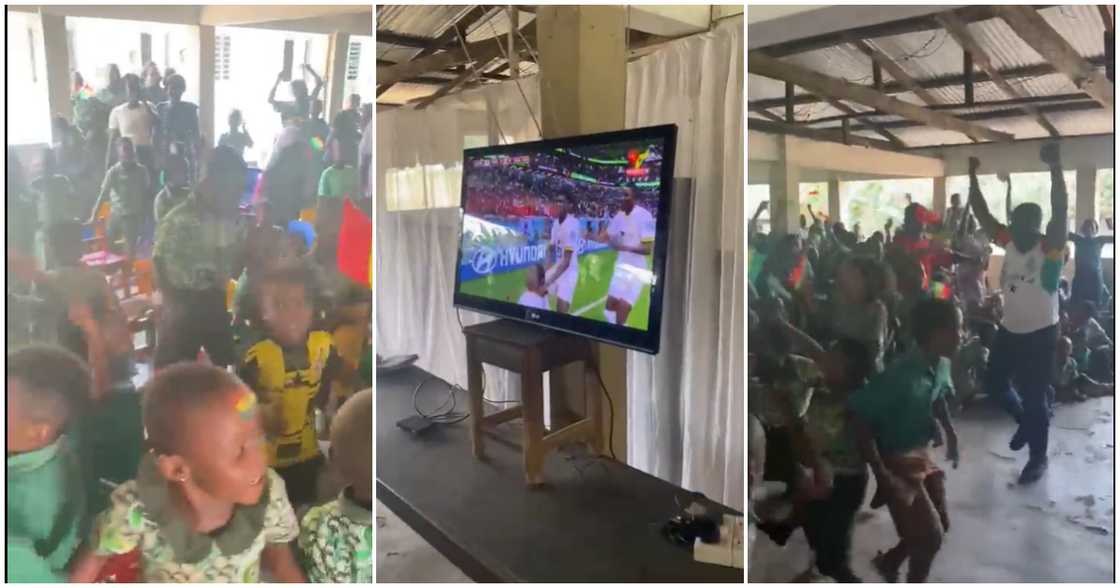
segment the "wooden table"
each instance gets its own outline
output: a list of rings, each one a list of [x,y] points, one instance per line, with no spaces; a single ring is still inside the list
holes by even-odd
[[[736,512],[702,498],[681,488],[617,462],[553,452],[546,457],[543,468],[545,484],[530,488],[524,483],[520,427],[511,422],[494,427],[485,462],[473,458],[468,421],[437,428],[417,438],[395,426],[400,419],[413,415],[412,390],[431,375],[415,366],[390,375],[378,375],[376,447],[377,498],[475,581],[576,582],[599,581],[744,582],[743,570],[693,562],[691,549],[674,546],[660,534],[661,524],[678,513],[678,502],[685,506],[697,498],[723,512]],[[426,406],[442,402],[443,386],[436,381],[423,387],[421,403]],[[459,393],[458,407],[468,406],[467,394]]]

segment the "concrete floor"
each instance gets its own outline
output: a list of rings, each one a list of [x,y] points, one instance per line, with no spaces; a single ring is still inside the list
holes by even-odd
[[[1059,406],[1050,430],[1050,470],[1044,479],[1031,487],[1019,487],[1014,483],[1026,459],[1026,452],[1013,453],[1006,446],[1013,432],[1012,419],[986,406],[973,407],[955,421],[961,441],[962,462],[959,470],[948,469],[947,490],[952,527],[933,566],[930,582],[1112,582],[1114,577],[1114,398],[1101,398],[1079,404]],[[798,531],[782,549],[760,533],[748,565],[748,582],[787,582],[807,569],[812,557],[802,533]],[[869,563],[877,551],[891,547],[898,539],[886,509],[872,511],[864,509],[857,517],[852,556],[852,568],[864,581],[881,582]],[[872,481],[866,498],[869,503],[874,486]]]
[[[376,534],[377,566],[376,577],[378,582],[452,582],[457,583],[472,582],[467,576],[416,533],[380,502],[378,502],[376,516],[377,527]]]

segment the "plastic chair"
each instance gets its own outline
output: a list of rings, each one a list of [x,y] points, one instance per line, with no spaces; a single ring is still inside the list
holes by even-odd
[[[312,207],[310,208],[306,208],[301,210],[299,216],[299,220],[313,225],[315,222],[317,214],[316,208]]]
[[[237,286],[237,280],[231,279],[227,282],[226,293],[226,297],[225,301],[227,312],[232,312],[234,298]]]

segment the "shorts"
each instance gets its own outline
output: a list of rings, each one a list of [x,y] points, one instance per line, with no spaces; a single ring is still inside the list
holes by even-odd
[[[608,291],[608,296],[615,299],[624,301],[633,308],[639,296],[645,283],[640,273],[632,269],[631,266],[616,263]]]
[[[549,289],[549,293],[555,296],[558,300],[562,300],[570,305],[574,296],[574,291],[578,281],[578,271],[567,270],[564,275],[557,279]]]
[[[318,455],[312,459],[287,466],[274,468],[276,472],[284,481],[289,501],[294,507],[311,504],[317,502],[318,494],[319,479],[325,465],[325,460],[322,455]]]
[[[106,230],[108,239],[111,249],[118,252],[117,242],[122,240],[125,242],[123,252],[129,257],[133,257],[143,228],[143,219],[141,215],[137,214],[126,215],[112,212],[108,218]]]

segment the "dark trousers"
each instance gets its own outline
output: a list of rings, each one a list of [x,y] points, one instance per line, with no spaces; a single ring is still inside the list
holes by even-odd
[[[1002,327],[998,330],[991,354],[984,388],[1015,418],[1030,449],[1031,459],[1043,458],[1047,455],[1049,418],[1049,388],[1051,380],[1059,326],[1054,325],[1026,334],[1014,334]]]
[[[236,365],[230,314],[225,309],[225,292],[217,288],[209,290],[194,291],[163,289],[164,303],[157,329],[157,342],[153,366],[158,369],[177,362],[196,360],[200,348],[204,349],[215,366]]]
[[[832,492],[828,499],[812,501],[807,504],[803,529],[807,539],[816,556],[817,567],[821,574],[828,576],[839,582],[850,582],[857,581],[851,571],[849,561],[855,517],[863,502],[869,478],[865,469],[861,474],[839,473],[834,475]]]

